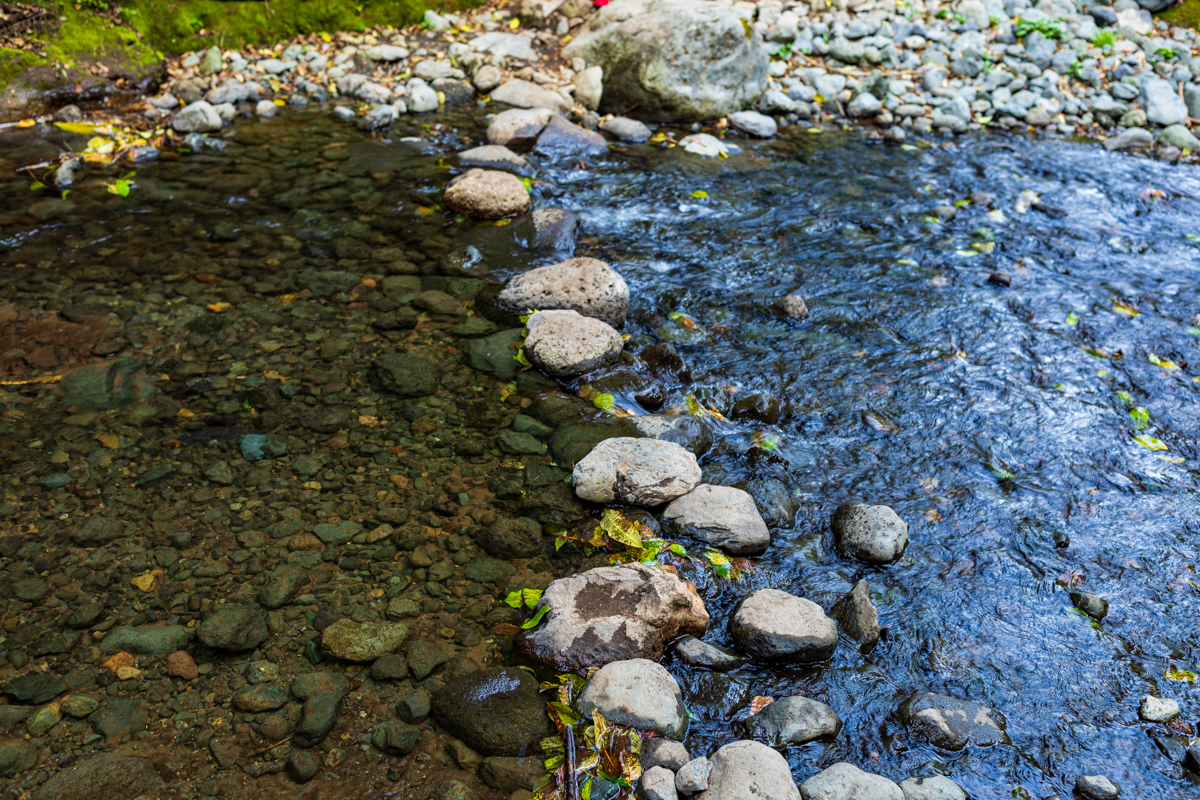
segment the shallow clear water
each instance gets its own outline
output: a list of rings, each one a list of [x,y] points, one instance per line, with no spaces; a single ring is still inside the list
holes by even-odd
[[[1197,492],[1200,354],[1199,242],[1200,172],[1103,151],[1093,144],[1012,137],[940,140],[912,151],[864,144],[857,133],[801,133],[717,162],[649,146],[629,146],[596,158],[538,159],[537,205],[572,208],[584,221],[581,253],[604,258],[625,276],[633,292],[630,352],[663,339],[675,341],[691,371],[691,383],[664,383],[674,406],[691,393],[726,411],[734,398],[768,392],[784,404],[778,425],[718,424],[721,443],[701,461],[709,483],[768,476],[784,480],[803,505],[792,529],[773,532],[773,545],[750,576],[733,585],[697,578],[714,621],[707,639],[729,645],[725,622],[738,597],[767,584],[807,597],[827,608],[861,576],[870,580],[887,636],[864,657],[846,639],[831,662],[808,668],[749,667],[727,675],[693,670],[668,661],[696,717],[687,745],[697,754],[742,736],[740,721],[752,695],[806,694],[832,705],[846,724],[838,740],[787,749],[798,782],[840,759],[895,779],[937,771],[956,779],[976,798],[1069,796],[1076,774],[1104,772],[1130,797],[1194,797],[1197,778],[1162,756],[1150,736],[1180,735],[1137,720],[1138,701],[1146,693],[1179,699],[1194,737],[1200,694],[1193,683],[1166,678],[1169,668],[1200,672],[1196,619],[1200,497]],[[200,271],[227,248],[256,254],[263,272],[279,271],[295,253],[333,263],[339,242],[477,244],[498,278],[563,257],[524,249],[513,226],[474,225],[430,212],[451,174],[437,160],[482,140],[475,120],[451,117],[445,131],[412,126],[392,134],[424,136],[426,143],[380,142],[312,113],[272,123],[239,123],[240,147],[137,167],[138,186],[127,202],[114,203],[95,179],[72,192],[73,211],[37,224],[23,211],[29,179],[6,170],[0,219],[0,266],[8,303],[39,309],[41,287],[130,250],[161,249],[164,268]],[[948,753],[909,740],[892,711],[915,691],[936,691],[986,703],[1005,715],[1013,744]],[[827,525],[834,508],[849,498],[891,505],[910,525],[911,545],[900,563],[866,568],[836,554]],[[55,135],[8,131],[0,138],[11,169],[55,152]],[[1074,572],[1111,607],[1099,625],[1074,610],[1060,579]],[[990,192],[1003,221],[970,204],[949,224],[926,221],[933,207],[962,200],[973,192]],[[772,300],[791,291],[803,294],[812,315],[802,322],[781,319]],[[1067,216],[1017,208],[1026,190]],[[344,143],[350,159],[313,163],[329,143]],[[1011,289],[987,284],[995,268],[1012,273]],[[1156,436],[1167,449],[1154,451],[1133,440],[1135,433]],[[1145,407],[1150,425],[1138,431],[1128,409]],[[995,239],[990,254],[971,246]],[[326,186],[320,174],[344,175]]]

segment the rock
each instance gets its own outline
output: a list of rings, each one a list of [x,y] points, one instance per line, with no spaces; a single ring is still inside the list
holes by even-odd
[[[1171,83],[1160,78],[1142,79],[1139,99],[1149,121],[1159,126],[1187,125],[1188,111],[1184,99],[1180,97]]]
[[[776,300],[775,307],[783,314],[793,319],[803,319],[808,317],[809,313],[805,302],[802,296],[798,294],[790,294]]]
[[[1158,143],[1167,143],[1181,150],[1188,149],[1193,153],[1200,152],[1200,140],[1190,132],[1185,125],[1172,125],[1159,132],[1157,139]]]
[[[14,701],[21,704],[41,704],[49,701],[68,690],[68,685],[60,678],[50,673],[32,672],[28,674],[10,679],[5,688],[5,693]]]
[[[478,166],[493,169],[509,169],[519,172],[525,170],[529,163],[522,157],[514,153],[506,147],[499,145],[485,145],[461,152],[458,156],[459,163],[468,166]]]
[[[494,376],[501,381],[512,381],[521,369],[514,358],[523,340],[521,330],[504,331],[469,342],[463,345],[464,362],[471,368]]]
[[[432,800],[479,800],[478,795],[469,786],[455,779],[451,779],[441,783],[435,791]]]
[[[535,61],[540,58],[533,48],[530,39],[515,33],[497,31],[483,34],[472,39],[467,43],[470,48],[477,52],[485,52],[496,56],[507,57],[527,61]]]
[[[517,635],[516,646],[522,653],[562,671],[583,671],[612,662],[640,658],[655,660],[661,657],[667,644],[682,635],[703,636],[710,618],[694,586],[663,567],[638,564],[598,568],[551,582],[540,602],[551,607],[540,626]]]
[[[442,369],[423,357],[394,353],[389,353],[377,358],[374,365],[374,375],[383,388],[392,393],[401,397],[419,397],[433,394],[441,383]]]
[[[72,541],[76,544],[83,547],[99,547],[118,538],[125,537],[131,533],[132,526],[128,526],[122,522],[101,517],[89,517],[72,535]]]
[[[729,115],[728,120],[730,125],[741,132],[754,137],[765,139],[773,138],[778,132],[778,126],[774,119],[769,116],[753,111],[740,111]]]
[[[370,662],[386,654],[396,652],[400,646],[408,636],[408,629],[400,623],[370,622],[357,623],[348,619],[340,619],[324,629],[321,635],[321,650],[326,654],[343,660],[357,662]]]
[[[843,762],[833,765],[805,781],[799,789],[804,800],[904,800],[903,792],[898,785],[884,777],[864,772],[851,764]]]
[[[199,673],[198,667],[190,654],[183,650],[179,650],[170,654],[167,660],[167,673],[172,677],[176,677],[185,680],[193,680],[198,677]]]
[[[64,715],[78,719],[82,719],[88,717],[99,708],[99,701],[92,696],[80,694],[75,694],[64,699],[60,705],[60,709]]]
[[[1116,136],[1103,141],[1104,148],[1111,151],[1137,150],[1149,148],[1154,144],[1154,135],[1142,128],[1130,128]]]
[[[166,788],[150,760],[109,752],[80,759],[63,768],[51,776],[34,795],[35,800],[94,800],[101,798],[128,800],[144,795],[156,796],[158,792]]]
[[[268,119],[277,116],[279,108],[273,101],[265,99],[257,102],[255,106],[255,114],[261,118]],[[384,127],[384,124],[371,124],[369,128]],[[389,125],[394,119],[394,112],[387,121]]]
[[[655,766],[643,772],[637,788],[637,797],[641,800],[677,800],[678,796],[675,781],[675,775],[668,769],[662,766]]]
[[[491,92],[492,101],[526,109],[547,109],[557,114],[566,115],[571,107],[561,95],[530,82],[518,79],[509,79]]]
[[[573,81],[575,89],[573,97],[587,109],[593,111],[598,110],[603,94],[603,69],[598,66],[591,66],[576,75]]]
[[[1069,595],[1073,604],[1081,611],[1098,621],[1103,619],[1108,613],[1108,602],[1096,595],[1077,589],[1071,589]]]
[[[475,74],[472,79],[472,83],[478,92],[486,94],[491,91],[501,84],[504,78],[503,73],[496,67],[492,65],[483,65]]]
[[[478,770],[479,778],[491,788],[510,793],[522,789],[532,791],[544,771],[542,759],[531,757],[490,757],[484,759]]]
[[[624,345],[621,335],[605,322],[591,317],[582,316],[573,310],[537,311],[526,322],[529,333],[524,342],[525,353],[534,366],[551,377],[568,380],[611,364],[619,357]]]
[[[0,777],[9,777],[31,769],[36,765],[38,748],[36,744],[25,740],[8,738],[0,740]]]
[[[881,505],[873,506],[855,502],[846,502],[839,506],[834,513],[831,524],[836,545],[843,555],[874,564],[884,564],[893,562],[903,555],[908,543],[908,525],[889,507]]]
[[[101,652],[107,655],[122,651],[137,655],[167,655],[186,647],[195,634],[194,630],[183,625],[161,626],[144,625],[140,626],[123,626],[112,629],[99,644]]]
[[[678,659],[691,666],[704,668],[716,671],[723,671],[737,668],[745,663],[745,659],[737,653],[703,641],[693,636],[685,636],[677,641],[674,646],[674,651]]]
[[[616,116],[605,121],[602,125],[602,130],[622,141],[636,143],[645,142],[652,136],[652,130],[642,122],[624,117]]]
[[[804,663],[822,661],[832,656],[838,641],[837,626],[817,604],[776,589],[761,589],[745,597],[737,607],[730,624],[730,630],[739,650],[759,659],[770,660],[782,660]]]
[[[185,107],[176,113],[172,119],[171,126],[177,133],[206,133],[220,131],[224,123],[214,107],[204,100],[198,100]]]
[[[874,117],[880,112],[882,105],[876,97],[868,92],[860,92],[852,98],[846,107],[846,111],[847,115],[853,118],[860,119]]]
[[[1178,716],[1180,712],[1180,707],[1177,701],[1169,699],[1161,699],[1149,695],[1142,698],[1139,707],[1139,717],[1143,720],[1150,722],[1164,723]]]
[[[1077,777],[1075,784],[1075,788],[1078,793],[1089,800],[1115,800],[1119,797],[1120,787],[1104,775],[1082,775]]]
[[[450,680],[432,695],[432,713],[449,732],[475,750],[489,756],[511,756],[525,752],[530,744],[550,734],[545,702],[539,694],[539,681],[527,671],[513,667],[479,671]]]
[[[293,746],[304,748],[314,747],[323,741],[336,725],[342,702],[350,687],[348,679],[338,673],[322,672],[302,675],[292,680],[290,692],[303,702],[300,719],[292,734]]]
[[[708,786],[708,782],[711,771],[711,764],[707,758],[701,757],[687,763],[675,774],[676,789],[682,794],[691,795],[704,791]]]
[[[624,324],[629,304],[629,288],[623,278],[605,262],[594,258],[581,257],[569,259],[560,263],[527,271],[510,279],[496,298],[497,306],[508,313],[522,314],[532,310],[572,310],[589,317],[594,317],[615,327],[619,327]]]
[[[534,138],[539,134],[554,116],[554,112],[548,109],[510,109],[497,114],[489,125],[486,133],[488,142],[493,145],[506,145],[516,139]]]
[[[754,500],[759,513],[769,529],[788,529],[794,527],[796,515],[800,507],[799,499],[783,482],[775,478],[762,478],[738,483],[737,487],[749,493]]]
[[[663,512],[662,521],[666,527],[676,533],[697,539],[735,555],[755,555],[764,552],[770,543],[770,536],[766,525],[759,513],[752,497],[742,490],[730,487],[701,484],[689,493],[672,501]]]
[[[402,699],[396,707],[397,713],[404,721],[414,724],[419,724],[428,718],[431,712],[432,695],[425,689],[418,689]],[[423,675],[429,673],[422,670]]]
[[[522,214],[529,210],[531,203],[529,193],[520,179],[508,173],[495,170],[472,169],[454,179],[444,193],[445,204],[450,209],[471,217],[485,219],[497,219]]]
[[[779,699],[745,721],[747,734],[773,747],[804,744],[817,739],[836,737],[842,728],[842,722],[834,710],[826,704],[801,696],[792,696]]]
[[[641,436],[645,438],[675,443],[685,448],[698,458],[705,454],[712,447],[713,439],[711,428],[700,419],[689,415],[661,415],[649,414],[627,418]]]
[[[366,58],[374,61],[389,62],[397,61],[408,58],[409,54],[409,50],[403,47],[387,44],[381,44],[366,48],[362,53]]]
[[[568,209],[553,207],[534,210],[531,216],[533,232],[529,239],[529,247],[550,249],[563,251],[569,254],[574,252],[580,224],[579,216]],[[588,316],[598,316],[593,313]]]
[[[500,559],[529,558],[542,552],[542,526],[535,520],[525,517],[511,518],[503,517],[484,530],[477,538],[478,543],[490,555]]]
[[[840,625],[843,632],[859,642],[862,649],[869,649],[877,643],[880,635],[880,628],[877,611],[871,600],[869,584],[866,579],[860,579],[849,592],[840,599],[832,608],[831,615]]]
[[[538,136],[535,150],[539,153],[549,155],[566,155],[570,156],[591,155],[606,152],[608,145],[603,136],[574,124],[557,115],[551,118]]]
[[[760,39],[732,7],[695,0],[648,2],[622,2],[606,6],[593,15],[563,51],[564,59],[583,58],[588,64],[601,66],[606,77],[600,111],[619,115],[636,107],[640,117],[653,120],[707,120],[731,114],[753,104],[766,88],[768,57]]]
[[[283,564],[272,570],[259,593],[259,601],[265,608],[276,609],[286,604],[295,594],[300,587],[307,583],[309,579],[307,571],[294,564]]]
[[[650,660],[638,658],[606,664],[588,680],[578,698],[577,709],[586,718],[592,715],[593,710],[599,710],[608,721],[658,733],[667,738],[682,742],[688,730],[688,717],[681,690],[674,678],[664,667]]]
[[[436,91],[426,83],[418,79],[411,82],[409,86],[409,95],[405,105],[405,110],[409,113],[415,114],[426,113],[436,110],[439,105],[439,99]]]
[[[968,800],[968,796],[958,784],[944,776],[932,776],[928,777],[909,777],[899,783],[903,795],[904,800]]]
[[[740,420],[750,420],[765,423],[771,425],[775,424],[780,420],[781,410],[779,400],[772,395],[764,393],[755,393],[742,398],[735,402],[729,413],[732,418]]]
[[[215,650],[238,652],[254,650],[270,637],[263,613],[256,608],[250,606],[227,603],[218,606],[197,628],[197,636],[204,645]]]
[[[707,158],[723,158],[741,151],[736,146],[729,142],[724,141],[705,133],[696,133],[684,137],[678,144],[684,151]]]
[[[643,746],[641,763],[644,771],[659,765],[673,772],[680,769],[692,759],[685,747],[681,743],[665,738],[643,739]]]
[[[963,749],[968,743],[983,746],[1010,742],[1005,730],[1006,722],[1003,715],[982,704],[933,693],[918,693],[907,700],[899,707],[899,715],[913,738],[947,750],[955,751]]]
[[[691,491],[701,482],[701,472],[694,455],[679,445],[666,441],[617,437],[600,442],[589,454],[576,464],[573,473],[575,492],[580,498],[598,503],[613,503],[638,506],[653,506],[668,502]]]
[[[788,763],[781,754],[767,746],[754,741],[742,740],[725,745],[709,758],[711,766],[707,790],[696,796],[697,800],[800,800],[801,796],[792,778]]]
[[[290,779],[297,783],[306,783],[314,777],[319,772],[322,765],[322,758],[318,752],[307,750],[293,750],[289,755],[285,765],[285,771]]]
[[[232,702],[240,710],[252,713],[259,713],[280,708],[288,702],[287,692],[283,687],[273,684],[260,684],[242,688],[233,695]]]

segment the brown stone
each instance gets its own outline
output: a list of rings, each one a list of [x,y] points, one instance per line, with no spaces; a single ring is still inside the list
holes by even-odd
[[[452,210],[474,218],[495,219],[518,215],[527,212],[531,205],[530,197],[523,182],[518,178],[508,173],[494,170],[472,169],[463,175],[456,178],[446,190],[444,196],[445,205]]]
[[[186,680],[193,680],[197,678],[199,674],[199,670],[192,656],[187,651],[176,651],[169,656],[167,660],[167,669],[168,675]]]

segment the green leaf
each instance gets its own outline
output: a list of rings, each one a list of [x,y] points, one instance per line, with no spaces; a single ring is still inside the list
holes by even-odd
[[[132,181],[123,178],[117,180],[110,184],[105,184],[109,193],[122,197],[127,197],[134,185]]]
[[[559,754],[551,757],[545,760],[544,766],[547,771],[553,771],[559,767],[565,760],[565,755]]]
[[[549,709],[555,713],[560,721],[566,725],[576,725],[581,719],[580,715],[568,706],[558,701],[552,701],[547,704]]]
[[[708,197],[708,193],[703,190],[697,190],[690,193],[690,197],[697,199],[703,199]]]
[[[590,800],[591,794],[591,788],[592,780],[590,776],[588,776],[580,787],[580,794],[581,800]]]
[[[534,367],[528,359],[522,346],[513,359],[526,368],[530,368]]]
[[[1189,670],[1172,666],[1166,671],[1165,676],[1169,679],[1177,681],[1193,682],[1197,676]]]
[[[1077,326],[1079,322],[1079,318],[1077,314],[1073,311],[1068,314],[1066,321],[1068,325],[1073,326]]]
[[[987,461],[986,466],[996,479],[1001,482],[1014,479],[1015,475],[993,461]]]
[[[1117,397],[1127,404],[1131,404],[1133,400],[1132,396],[1128,392],[1121,390],[1116,392]]]
[[[521,598],[521,591],[513,591],[506,596],[504,602],[511,607],[518,610],[522,605]]]
[[[1143,430],[1149,426],[1149,415],[1147,410],[1141,406],[1128,411],[1136,429]]]
[[[610,393],[604,393],[593,396],[592,400],[593,406],[600,410],[612,412],[615,408],[615,402],[614,395]]]
[[[532,186],[534,182],[532,178],[528,177],[522,177],[521,180],[527,192],[531,194],[532,192]]]
[[[565,746],[563,740],[556,736],[553,736],[542,739],[540,743],[541,747],[544,751],[563,750]]]
[[[559,550],[567,541],[567,539],[561,536],[557,536],[555,540],[555,551]]]
[[[539,601],[543,594],[543,590],[528,588],[521,589],[521,596],[527,608],[532,609],[536,608]]]
[[[45,184],[39,181],[34,181],[30,184],[29,191],[38,191],[47,187]]]
[[[545,615],[551,608],[547,605],[541,605],[530,619],[525,621],[520,627],[523,629],[528,630],[537,626]]]
[[[1141,434],[1133,436],[1134,441],[1153,451],[1164,451],[1168,450],[1168,446],[1156,437],[1150,434]]]
[[[1200,327],[1191,327],[1187,329],[1187,333],[1194,336],[1200,336]]]
[[[66,199],[69,194],[70,194],[71,190],[67,189],[64,189],[61,194],[61,199]]]
[[[685,548],[681,545],[677,543],[671,543],[668,548],[671,552],[678,556],[683,557],[687,557],[687,552]]]

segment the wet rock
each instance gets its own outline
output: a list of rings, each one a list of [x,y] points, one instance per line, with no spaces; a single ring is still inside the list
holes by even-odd
[[[444,195],[445,205],[452,210],[474,218],[495,219],[519,215],[529,210],[531,203],[529,193],[521,180],[507,172],[474,168],[452,180]]]
[[[37,737],[44,736],[56,725],[62,720],[62,714],[53,706],[47,706],[38,710],[26,720],[26,729],[30,735]]]
[[[594,258],[581,257],[569,259],[558,264],[537,268],[513,277],[496,297],[496,306],[510,314],[523,314],[533,310],[572,310],[589,317],[594,317],[616,327],[624,325],[629,303],[629,288],[623,278],[606,263]]]
[[[2,739],[0,743],[0,777],[9,777],[33,768],[37,761],[37,746],[32,742],[19,739]]]
[[[778,132],[778,126],[773,118],[764,114],[754,111],[740,111],[729,115],[728,122],[734,128],[750,136],[763,139],[775,138]]]
[[[0,732],[8,732],[20,724],[34,712],[35,708],[28,706],[15,705],[10,703],[0,704]]]
[[[609,5],[594,14],[563,51],[564,58],[583,58],[587,64],[600,66],[606,76],[600,110],[605,113],[625,113],[633,107],[643,119],[666,120],[712,119],[734,113],[753,104],[766,88],[768,59],[758,34],[751,35],[734,8],[693,0],[679,0],[670,3],[644,4],[640,2]]]
[[[141,732],[145,728],[146,720],[141,701],[133,697],[111,697],[104,701],[101,707],[90,716],[88,721],[94,731],[110,741],[124,740]]]
[[[163,626],[149,625],[140,626],[123,626],[112,629],[99,644],[102,653],[111,654],[122,651],[137,655],[167,655],[186,647],[196,633],[193,629],[182,625]]]
[[[1180,707],[1177,701],[1170,699],[1162,699],[1147,695],[1142,698],[1139,707],[1139,717],[1143,720],[1150,722],[1165,723],[1178,716],[1180,712]]]
[[[904,800],[904,795],[899,786],[890,780],[881,776],[864,772],[853,765],[843,762],[835,764],[806,780],[801,786],[801,794],[804,800],[884,800]]]
[[[206,133],[220,131],[224,123],[214,107],[204,100],[198,100],[185,107],[176,113],[172,119],[171,126],[177,133]]]
[[[545,771],[540,758],[526,757],[506,757],[501,756],[485,758],[478,769],[479,778],[491,788],[510,793],[521,789],[532,791],[538,780]]]
[[[794,319],[805,319],[810,315],[806,304],[802,296],[798,294],[790,294],[775,300],[775,307],[782,313],[788,317]]]
[[[297,277],[297,284],[302,288],[307,289],[316,297],[329,298],[340,293],[348,292],[361,282],[361,276],[355,273],[336,270],[304,270]]]
[[[577,702],[577,708],[586,719],[596,709],[610,722],[631,726],[639,730],[654,731],[672,740],[683,741],[688,728],[688,717],[680,688],[674,678],[664,667],[650,660],[639,658],[607,664],[594,674],[584,687]]]
[[[277,609],[287,604],[301,586],[305,585],[309,581],[307,571],[297,565],[291,564],[283,564],[272,570],[259,592],[259,601],[264,608],[271,609]]]
[[[783,481],[773,478],[761,478],[739,483],[735,486],[751,494],[760,515],[769,529],[788,529],[794,527],[796,515],[800,507],[799,500]]]
[[[64,699],[59,708],[65,716],[81,719],[88,717],[98,709],[100,704],[98,700],[92,696],[81,694],[75,694]]]
[[[416,680],[422,680],[430,674],[439,666],[449,661],[452,653],[439,643],[416,639],[411,641],[407,649],[407,660]],[[492,577],[486,574],[480,575],[476,577]],[[511,565],[506,565],[512,570]]]
[[[792,779],[789,765],[781,754],[767,746],[754,741],[742,740],[725,745],[709,758],[712,766],[708,782],[708,789],[695,797],[699,800],[800,800],[801,795]]]
[[[999,743],[1009,744],[1009,739],[1005,731],[1006,721],[1002,714],[982,704],[933,693],[918,693],[907,700],[899,707],[899,715],[913,738],[947,750],[955,751],[963,749],[968,743],[983,746]]]
[[[1104,141],[1103,145],[1106,150],[1114,151],[1137,150],[1146,149],[1152,146],[1154,142],[1154,135],[1145,129],[1135,127],[1126,130]]]
[[[485,145],[461,152],[458,156],[459,163],[468,166],[477,166],[492,169],[508,169],[518,172],[524,171],[529,164],[524,158],[514,153],[506,147],[498,145]]]
[[[289,778],[297,783],[307,783],[320,771],[322,764],[321,755],[317,752],[309,750],[293,750],[289,755],[285,765],[285,771]]]
[[[856,502],[846,502],[839,506],[834,513],[831,525],[837,548],[843,555],[874,564],[884,564],[893,562],[902,556],[908,544],[908,525],[889,507],[881,505],[872,506]]]
[[[655,766],[643,772],[637,788],[637,797],[641,800],[678,800],[674,773],[662,766]]]
[[[562,208],[553,207],[534,210],[531,216],[532,232],[528,242],[531,247],[557,250],[570,253],[575,250],[580,224],[579,216],[572,211]]]
[[[52,775],[35,795],[36,800],[95,800],[99,798],[136,798],[143,795],[154,796],[166,786],[149,760],[110,752],[77,760]]]
[[[601,127],[604,132],[624,142],[639,143],[647,141],[652,135],[651,129],[642,122],[624,117],[617,116],[605,121]]]
[[[637,438],[638,430],[630,418],[611,418],[561,425],[550,440],[550,450],[560,464],[572,465],[579,462],[601,442],[610,439],[624,437],[632,437]]]
[[[433,800],[478,800],[478,796],[469,786],[455,779],[452,779],[442,782],[435,791],[433,796]]]
[[[524,517],[513,518],[503,517],[485,529],[478,537],[477,541],[488,554],[497,558],[506,559],[531,557],[540,553],[542,548],[542,526],[535,520]]]
[[[408,676],[409,672],[405,658],[397,653],[387,653],[375,660],[371,667],[370,674],[373,679],[378,681],[393,680],[399,680]]]
[[[676,787],[679,792],[686,795],[696,794],[707,789],[708,781],[711,771],[711,764],[707,758],[701,757],[686,763],[675,775]]]
[[[416,746],[421,734],[420,728],[400,722],[384,722],[376,728],[372,738],[373,744],[384,754],[394,756],[404,755],[408,753]]]
[[[435,393],[442,379],[442,369],[426,359],[416,356],[391,353],[379,357],[375,362],[374,375],[384,389],[400,397],[419,397]]]
[[[968,796],[958,784],[943,776],[931,776],[927,777],[910,777],[900,782],[899,786],[903,793],[904,800],[968,800]]]
[[[685,747],[681,743],[665,738],[644,739],[641,763],[645,771],[658,765],[674,772],[680,769],[692,759]]]
[[[49,701],[68,690],[68,685],[60,678],[50,673],[42,673],[34,672],[26,675],[10,679],[5,688],[5,692],[15,703],[38,705]]]
[[[85,547],[98,547],[116,539],[129,535],[132,527],[120,521],[98,517],[89,517],[72,535],[72,540],[75,544]]]
[[[842,728],[842,722],[834,710],[826,704],[802,696],[791,696],[778,699],[756,714],[748,718],[745,723],[747,734],[773,747],[804,744],[818,739],[836,737]]]
[[[877,611],[871,600],[869,583],[864,579],[860,579],[851,590],[832,607],[831,616],[840,624],[842,632],[859,642],[862,648],[868,649],[876,644],[880,635],[880,628]]]
[[[599,134],[576,125],[557,115],[551,118],[538,137],[535,148],[538,153],[557,156],[572,156],[589,155],[606,152],[607,148],[607,141]]]
[[[396,708],[398,714],[406,723],[419,724],[428,718],[431,712],[432,697],[429,691],[423,688],[404,696]]]
[[[735,402],[731,410],[730,415],[733,419],[758,421],[771,425],[778,423],[780,416],[780,404],[777,398],[764,392],[747,396]]]
[[[504,331],[469,342],[463,346],[464,362],[473,369],[492,375],[502,381],[510,381],[514,379],[521,368],[514,358],[523,340],[522,332],[517,329]]]
[[[525,655],[564,671],[579,671],[613,662],[639,658],[655,660],[661,657],[667,644],[682,635],[703,636],[710,618],[694,586],[662,567],[639,564],[629,564],[595,569],[551,582],[540,602],[551,607],[540,626],[517,636],[516,646]]]
[[[692,636],[685,636],[678,640],[673,647],[676,657],[690,666],[704,668],[716,671],[723,671],[735,669],[745,663],[745,659],[737,653],[701,640]]]
[[[711,448],[713,441],[712,431],[709,425],[699,418],[688,415],[640,415],[628,419],[640,435],[645,438],[675,443],[685,448],[698,458],[702,456]]]
[[[480,753],[490,756],[513,756],[525,752],[530,744],[550,734],[545,702],[539,694],[539,682],[533,675],[522,669],[507,667],[480,671],[451,680],[432,695],[432,712],[439,722],[452,734]]]
[[[472,79],[473,86],[481,93],[488,93],[501,84],[504,78],[503,74],[499,69],[492,65],[484,65],[475,74]]]
[[[1108,602],[1096,595],[1077,589],[1073,589],[1068,593],[1076,608],[1098,621],[1103,619],[1108,614]]]
[[[500,430],[498,437],[500,449],[510,455],[540,455],[546,453],[546,446],[530,435],[509,429]]]
[[[581,498],[594,502],[641,506],[652,506],[671,501],[691,491],[701,482],[701,472],[694,455],[673,442],[645,439],[615,438],[602,441],[584,458],[576,464],[573,473],[575,492]]]
[[[240,652],[254,650],[270,636],[263,613],[255,607],[228,603],[218,606],[197,628],[197,636],[204,645],[213,649],[232,652]]]
[[[527,325],[528,334],[524,344],[526,354],[531,362],[546,374],[559,379],[570,379],[613,363],[621,353],[624,343],[619,333],[606,323],[594,318],[582,316],[574,311],[539,311],[528,318]]]
[[[776,589],[762,589],[752,593],[740,602],[731,620],[730,629],[739,650],[759,659],[788,661],[806,663],[824,660],[832,656],[838,641],[837,626],[817,604]]]
[[[1077,777],[1075,784],[1075,788],[1078,793],[1089,800],[1117,800],[1120,794],[1120,787],[1104,775],[1082,775]]]
[[[254,686],[247,686],[235,693],[232,699],[233,704],[242,711],[257,713],[280,708],[286,704],[288,699],[286,690],[282,687],[274,684],[261,684]]]
[[[213,738],[209,743],[209,750],[213,757],[219,768],[227,768],[235,765],[241,757],[241,749],[230,742],[217,738]]]
[[[555,114],[548,109],[509,109],[496,115],[486,132],[488,142],[493,145],[506,145],[516,139],[535,138]]]
[[[314,747],[322,742],[335,727],[342,702],[350,687],[348,680],[339,673],[327,672],[318,672],[299,676],[292,681],[290,688],[291,694],[303,702],[300,719],[292,735],[292,745],[303,748]]]
[[[386,654],[395,652],[408,636],[408,629],[400,623],[370,622],[357,623],[347,619],[341,619],[324,629],[321,636],[321,648],[324,653],[343,660],[358,662],[370,662]]]
[[[598,110],[603,93],[603,71],[601,67],[593,66],[585,69],[574,77],[573,82],[575,89],[573,97],[587,109],[593,111]]]
[[[491,92],[491,101],[526,109],[547,109],[557,114],[566,115],[570,110],[570,105],[561,95],[530,82],[518,79],[509,79]]]
[[[515,568],[509,562],[488,557],[482,557],[471,560],[467,565],[463,573],[468,579],[477,583],[496,583],[515,574]]]
[[[662,521],[669,531],[697,539],[733,555],[753,555],[763,553],[770,543],[770,536],[766,525],[759,514],[752,497],[742,490],[730,487],[701,484],[689,493],[672,501],[663,512]]]
[[[459,105],[473,102],[475,98],[475,90],[469,83],[452,78],[437,78],[432,81],[431,88],[436,92],[441,94],[446,105]]]
[[[1005,288],[1010,287],[1012,282],[1011,274],[1004,270],[997,270],[992,272],[988,279],[989,284]]]

